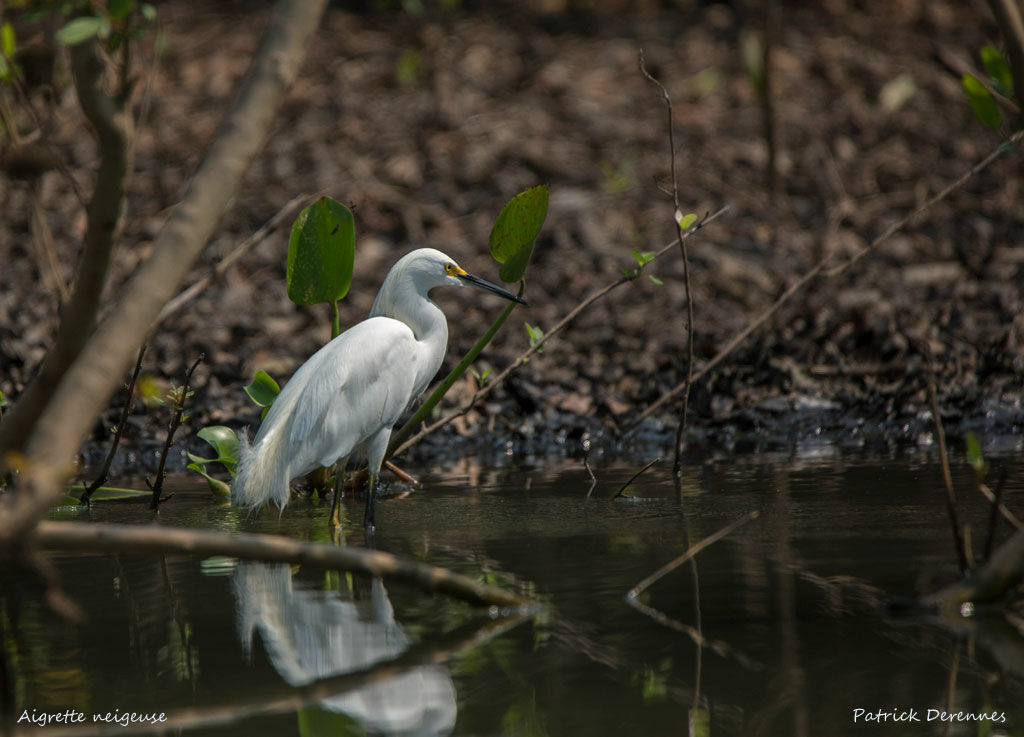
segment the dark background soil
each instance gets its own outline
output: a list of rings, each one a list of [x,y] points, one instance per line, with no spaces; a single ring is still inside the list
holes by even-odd
[[[767,150],[760,101],[744,67],[744,38],[762,33],[765,12],[759,3],[461,3],[452,11],[429,1],[421,14],[378,3],[330,8],[264,150],[193,275],[198,278],[300,193],[324,192],[354,207],[357,226],[356,276],[342,311],[343,326],[363,318],[391,262],[416,245],[438,247],[483,278],[498,278],[486,244],[492,222],[509,197],[540,182],[551,188],[550,210],[528,277],[529,310],[517,311],[477,367],[500,369],[529,346],[522,319],[548,330],[579,301],[633,265],[630,249],[656,250],[674,237],[665,110],[660,94],[638,71],[638,50],[674,100],[679,196],[687,212],[729,211],[689,241],[698,363],[707,360],[827,252],[846,259],[998,146],[1002,138],[976,121],[961,89],[956,61],[977,67],[980,47],[1001,41],[984,3],[934,0],[786,2],[774,68],[782,192],[773,205],[766,183]],[[940,404],[953,435],[972,428],[1005,449],[1019,448],[1024,419],[1024,218],[1021,159],[1014,153],[1001,159],[840,277],[816,279],[692,392],[693,450],[782,448],[824,437],[844,448],[878,450],[931,443],[922,340],[935,356]],[[466,435],[477,451],[581,453],[586,438],[621,451],[654,454],[668,447],[680,405],[672,404],[622,442],[617,434],[638,412],[685,376],[685,302],[681,260],[674,250],[651,266],[662,287],[643,277],[598,302],[472,414],[419,451],[428,455]],[[267,3],[160,2],[158,31],[143,38],[139,52],[135,162],[110,294],[142,259],[211,139],[268,21]],[[200,351],[206,354],[182,444],[199,450],[193,431],[207,424],[255,425],[259,415],[241,390],[259,367],[283,379],[330,336],[325,309],[295,308],[284,293],[288,222],[154,333],[145,365],[148,382],[177,382]],[[8,171],[0,186],[0,390],[12,402],[33,375],[55,331],[58,291],[31,238],[32,188]],[[46,133],[86,193],[98,158],[58,53],[49,94],[56,102]],[[36,183],[65,281],[71,281],[84,223],[84,214],[65,178],[49,170]],[[449,315],[451,365],[504,305],[467,289],[433,294]],[[125,438],[120,468],[151,467],[167,410],[140,402]],[[124,398],[118,395],[86,451],[86,462],[95,463]],[[42,32],[39,24],[23,23],[18,38]]]

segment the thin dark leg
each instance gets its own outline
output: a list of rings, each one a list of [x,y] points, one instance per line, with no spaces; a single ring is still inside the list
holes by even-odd
[[[339,517],[340,509],[340,500],[342,493],[345,475],[345,469],[340,464],[337,468],[330,518],[332,524],[336,526],[340,526],[340,521]]]
[[[368,486],[366,504],[364,516],[364,527],[369,530],[373,530],[375,526],[374,521],[376,498],[376,483],[377,479],[375,474],[370,474],[368,478]]]

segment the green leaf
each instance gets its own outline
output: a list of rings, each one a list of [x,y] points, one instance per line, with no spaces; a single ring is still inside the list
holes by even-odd
[[[967,457],[970,464],[979,478],[983,479],[987,472],[987,463],[984,458],[980,442],[976,435],[972,432],[968,432],[966,439],[967,453]]]
[[[976,116],[985,126],[995,129],[1001,125],[1001,115],[995,100],[989,92],[977,78],[969,74],[963,74],[962,84],[972,110]]]
[[[156,21],[157,16],[157,10],[151,3],[142,3],[140,6],[140,11],[144,19],[150,22]]]
[[[995,46],[988,44],[981,49],[981,57],[985,70],[991,78],[994,86],[998,92],[1009,97],[1013,96],[1014,87],[1012,73],[1003,55]]]
[[[7,402],[4,398],[3,393],[4,392],[0,391],[0,407],[4,407],[7,406]]]
[[[56,40],[63,45],[74,45],[85,41],[97,36],[104,38],[110,33],[110,25],[107,18],[100,16],[86,16],[73,19],[56,32]]]
[[[632,248],[631,252],[635,260],[639,266],[643,266],[655,258],[656,253],[652,251],[639,251]]]
[[[108,7],[108,11],[111,17],[118,20],[124,20],[132,11],[136,0],[110,0]]]
[[[197,432],[197,436],[207,442],[217,452],[217,457],[212,459],[205,459],[189,454],[190,458],[196,463],[208,463],[219,462],[234,476],[238,459],[239,442],[235,433],[231,428],[224,426],[208,426]]]
[[[2,51],[3,56],[9,59],[13,59],[16,49],[15,34],[13,28],[9,22],[4,22],[0,27],[0,51]]]
[[[257,371],[251,384],[246,386],[245,390],[254,403],[261,407],[267,408],[272,405],[276,397],[280,392],[280,386],[267,372],[261,369]]]
[[[354,220],[351,210],[330,197],[321,197],[317,202],[303,210],[294,223],[291,231],[287,264],[287,294],[295,304],[308,305],[331,302],[343,298],[348,292],[352,279],[354,256]]]
[[[491,254],[502,266],[499,272],[499,278],[506,283],[513,283],[522,279],[531,257],[536,240],[547,214],[549,191],[547,185],[540,185],[531,188],[514,197],[504,207],[496,220],[489,237],[489,243]]]
[[[658,286],[663,286],[663,281],[659,278],[652,274],[649,274],[648,277],[652,283]]]
[[[695,213],[691,213],[684,215],[679,211],[677,210],[675,214],[675,218],[680,231],[686,232],[697,220],[697,216]]]
[[[536,345],[544,336],[543,330],[538,326],[534,326],[528,323],[524,322],[524,325],[529,337],[530,347]],[[543,351],[543,346],[536,351],[541,354]]]
[[[403,52],[396,65],[395,75],[397,82],[401,85],[406,87],[415,85],[419,77],[421,62],[421,54],[417,49],[411,48]]]
[[[187,454],[195,462],[188,464],[187,468],[198,473],[206,479],[212,493],[217,496],[224,497],[230,497],[231,493],[229,485],[223,481],[210,476],[205,469],[206,463],[211,462],[210,459],[199,459],[191,454]]]

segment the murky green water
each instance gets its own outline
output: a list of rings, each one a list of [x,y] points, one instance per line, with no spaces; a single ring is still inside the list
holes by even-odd
[[[485,612],[404,586],[340,574],[220,560],[126,556],[57,556],[57,566],[67,592],[89,615],[84,625],[70,625],[48,612],[37,592],[9,588],[2,597],[7,686],[4,707],[14,717],[79,711],[87,721],[76,725],[50,724],[53,734],[95,733],[92,715],[160,714],[191,734],[232,735],[601,735],[1024,734],[1024,635],[999,614],[971,619],[957,629],[932,620],[887,618],[878,606],[890,596],[926,593],[955,577],[955,560],[936,467],[910,460],[887,463],[813,462],[763,458],[693,467],[678,489],[666,468],[647,471],[627,491],[629,499],[611,497],[636,469],[597,467],[597,485],[577,463],[527,470],[488,470],[470,463],[421,477],[423,489],[379,505],[376,546],[537,596],[545,605],[539,614],[500,632]],[[160,513],[161,524],[285,533],[302,539],[327,540],[326,507],[298,501],[283,515],[251,520],[182,491]],[[650,586],[637,609],[625,601],[627,591],[696,542],[756,509],[760,515]],[[962,509],[980,550],[989,508],[972,494],[969,469],[956,469]],[[139,506],[107,504],[93,509],[95,521],[146,521],[149,515]],[[1020,515],[1024,465],[1011,465],[1005,499]],[[946,722],[928,717],[940,711],[995,715],[995,722]],[[864,720],[878,712],[894,712],[884,724]],[[362,531],[354,524],[347,542],[362,545]],[[20,734],[48,734],[23,720]],[[323,682],[325,677],[354,670],[357,676]],[[127,735],[133,728],[113,725],[107,731]],[[361,519],[360,507],[347,509],[353,521]],[[378,667],[398,656],[398,668]],[[892,722],[902,714],[920,722]]]

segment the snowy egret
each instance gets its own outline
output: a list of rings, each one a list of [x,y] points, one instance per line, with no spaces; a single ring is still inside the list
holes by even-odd
[[[250,446],[243,432],[237,474],[232,485],[232,501],[235,506],[254,507],[274,501],[282,510],[288,501],[290,480],[337,462],[339,479],[352,453],[360,452],[368,459],[369,483],[364,520],[366,528],[373,528],[376,483],[394,423],[428,385],[440,367],[446,352],[448,332],[445,314],[427,295],[433,287],[470,285],[526,305],[524,300],[504,289],[465,272],[456,262],[438,250],[426,248],[412,251],[396,262],[383,282],[368,317],[329,342],[298,369],[274,401]]]

